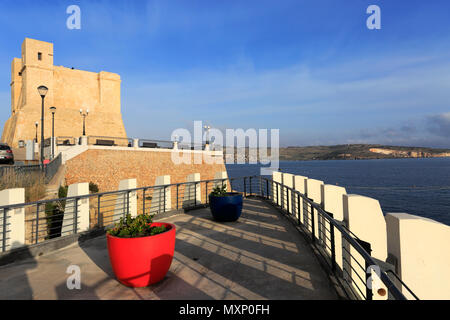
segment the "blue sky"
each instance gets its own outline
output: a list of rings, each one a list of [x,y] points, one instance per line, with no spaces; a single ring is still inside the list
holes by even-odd
[[[205,0],[161,1],[2,1],[0,13],[0,100],[3,111],[0,115],[0,126],[10,116],[10,64],[13,57],[20,57],[20,45],[25,37],[54,42],[54,60],[57,65],[98,72],[104,70],[120,74],[122,79],[122,113],[129,137],[168,139],[175,128],[192,128],[193,120],[202,120],[219,129],[231,128],[280,129],[280,145],[322,145],[356,143],[373,143],[443,147],[450,147],[450,2],[443,0],[418,1],[342,0],[271,0],[210,1]],[[73,3],[81,7],[81,30],[66,29],[66,8]],[[371,3],[381,7],[381,30],[369,30],[366,26],[366,9]]]

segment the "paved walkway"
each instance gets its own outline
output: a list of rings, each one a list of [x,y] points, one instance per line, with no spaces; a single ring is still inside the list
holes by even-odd
[[[201,209],[163,219],[177,226],[176,252],[171,268],[165,279],[159,283],[147,288],[130,289],[120,284],[114,279],[106,248],[106,238],[102,236],[79,244],[75,244],[47,255],[0,267],[0,299],[209,299],[336,299],[337,297],[325,273],[321,268],[308,245],[303,238],[288,221],[267,204],[259,200],[245,199],[243,214],[237,223],[217,223],[212,220],[209,209]],[[81,290],[68,290],[66,283],[69,274],[65,272],[70,265],[78,265],[81,270]]]

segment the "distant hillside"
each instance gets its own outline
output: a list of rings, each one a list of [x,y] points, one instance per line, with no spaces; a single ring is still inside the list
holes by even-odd
[[[401,158],[420,158],[443,157],[450,157],[450,149],[440,149],[420,147],[412,147],[390,146],[371,144],[352,144],[350,145],[320,146],[294,147],[280,148],[279,153],[280,160],[339,160],[362,159],[378,159]],[[246,163],[249,159],[249,151],[247,147],[245,153]],[[235,151],[235,160],[236,158],[236,149]]]
[[[351,145],[319,146],[280,148],[280,160],[325,160],[348,159],[373,159],[396,158],[418,158],[441,157],[450,157],[450,149],[438,149],[419,147],[411,147],[389,146],[379,145],[357,144]]]

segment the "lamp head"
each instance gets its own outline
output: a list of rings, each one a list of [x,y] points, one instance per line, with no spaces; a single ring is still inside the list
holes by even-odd
[[[44,98],[46,95],[48,91],[48,88],[45,86],[40,86],[38,87],[38,91],[40,95],[40,96]]]
[[[56,111],[56,107],[52,106],[51,108],[50,106],[50,111],[53,113],[57,112]]]

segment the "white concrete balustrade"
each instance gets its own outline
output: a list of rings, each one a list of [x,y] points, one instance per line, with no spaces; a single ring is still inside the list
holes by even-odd
[[[9,250],[21,247],[25,244],[25,207],[6,210],[0,210],[0,215],[1,223],[2,227],[0,228],[1,232],[0,234],[2,235],[5,227],[7,232],[6,249]],[[21,188],[14,189],[8,189],[0,191],[0,206],[19,204],[25,202],[25,189]],[[4,214],[6,214],[6,227],[4,224]]]
[[[135,191],[126,192],[124,190],[136,189],[137,185],[137,179],[126,179],[119,182],[118,191],[124,191],[123,193],[119,193],[117,196],[116,201],[113,219],[114,224],[120,220],[120,218],[128,214],[129,214],[133,217],[137,217],[137,192]]]
[[[294,189],[298,191],[322,206],[325,211],[332,213],[335,220],[343,224],[357,237],[361,240],[369,243],[371,247],[371,255],[375,260],[395,262],[397,266],[397,274],[413,291],[421,299],[450,299],[450,251],[448,247],[450,240],[450,226],[428,219],[404,213],[389,213],[384,216],[378,200],[360,195],[348,195],[345,188],[338,186],[323,184],[321,180],[310,179],[304,176],[294,175],[293,180]],[[339,231],[335,231],[335,252],[337,266],[341,271],[344,267],[343,258],[351,263],[351,268],[348,262],[345,267],[354,281],[362,283],[357,287],[365,294],[366,288],[351,269],[358,270],[358,275],[365,279],[367,270],[373,281],[373,299],[378,300],[387,299],[387,290],[381,282],[375,269],[364,270],[358,266],[357,262],[366,267],[360,255],[343,240]],[[294,202],[295,211],[300,207],[300,220],[311,232],[310,221],[307,217],[311,209],[306,204]],[[274,172],[272,177],[273,181],[283,183],[289,175],[278,172]],[[402,288],[402,293],[408,298],[414,297],[397,281],[398,288]],[[287,208],[281,201],[283,197],[280,190],[278,196],[280,207]],[[315,214],[315,234],[317,238],[319,225]],[[277,199],[276,189],[274,183],[273,198],[275,204]],[[357,261],[349,257],[345,250],[349,252]],[[296,211],[293,215],[298,218]],[[330,231],[325,231],[327,236]]]
[[[308,178],[303,176],[295,175],[294,178],[294,186],[295,190],[300,192],[302,194],[306,194],[307,182]],[[296,213],[296,218],[303,222],[304,222],[304,209],[305,211],[306,204],[303,198],[300,198],[300,203],[298,203],[298,197],[295,197],[297,206],[299,206]],[[300,218],[299,216],[300,213]]]
[[[343,187],[325,184],[320,187],[322,187],[322,191],[323,207],[325,211],[332,214],[334,219],[339,222],[343,223],[344,219],[343,196],[347,194],[346,189]],[[341,233],[336,229],[334,233],[335,237],[335,254],[337,266],[342,270],[342,237]],[[327,242],[330,246],[331,246],[331,243]]]
[[[77,223],[76,225],[77,233],[85,231],[89,229],[89,198],[83,198],[81,199],[75,199],[66,201],[63,221],[61,234],[64,236],[69,235],[74,233],[75,214],[76,212],[76,219]],[[69,185],[67,197],[72,197],[88,195],[89,193],[89,183],[78,183],[76,184]]]
[[[201,187],[200,183],[196,184],[193,182],[199,182],[200,180],[200,173],[192,173],[194,174],[189,174],[186,179],[186,181],[191,183],[189,183],[184,185],[184,188],[182,188],[184,192],[183,197],[183,207],[188,207],[200,204],[201,202]]]
[[[272,177],[273,182],[278,182],[276,183],[272,183],[272,200],[276,203],[281,206],[283,205],[283,200],[281,196],[281,185],[279,185],[283,183],[283,177],[281,172],[273,172]]]
[[[322,200],[322,189],[323,181],[318,180],[314,179],[309,179],[306,181],[307,185],[306,189],[308,198],[313,200],[316,203],[323,205]],[[319,236],[319,226],[322,221],[319,221],[319,216],[317,210],[312,210],[311,206],[307,206],[308,215],[304,216],[308,219],[308,230],[312,232],[312,222],[313,224],[311,212],[314,211],[313,220],[314,218],[314,232],[316,237],[322,236],[322,232]]]
[[[292,202],[293,198],[292,195],[292,191],[286,188],[283,188],[283,192],[282,196],[283,200],[283,209],[287,210],[290,213],[292,213],[292,206],[293,208]],[[282,173],[282,177],[283,185],[286,187],[294,189],[294,175],[292,174],[286,173]]]
[[[430,219],[404,213],[387,213],[386,216],[388,246],[387,251],[397,260],[397,273],[400,277],[415,294],[421,299],[450,299],[450,226],[445,225]],[[408,298],[414,299],[412,296],[404,287],[401,292]]]
[[[155,181],[155,188],[151,188],[153,189],[151,201],[150,214],[155,214],[171,210],[172,206],[171,188],[166,186],[171,184],[171,179],[170,175],[166,175],[162,176],[158,176]]]

